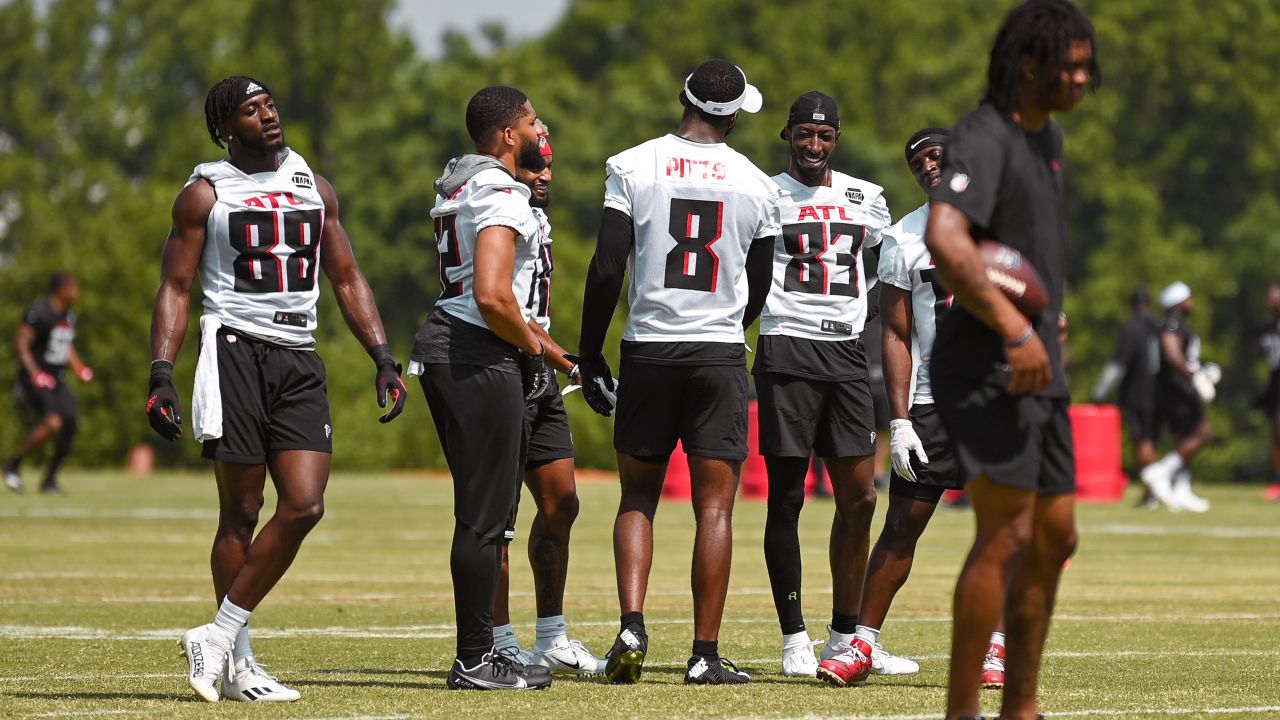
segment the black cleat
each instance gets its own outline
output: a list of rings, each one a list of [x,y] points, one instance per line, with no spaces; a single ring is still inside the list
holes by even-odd
[[[735,664],[725,658],[710,658],[695,655],[689,659],[684,680],[685,684],[714,685],[739,684],[746,684],[751,680],[750,675],[738,669]]]
[[[551,677],[546,668],[537,668],[545,672],[532,671],[525,666],[514,663],[508,658],[500,654],[486,653],[474,667],[466,667],[461,660],[456,659],[446,679],[446,685],[451,689],[496,690],[533,690],[549,688],[551,684]]]
[[[610,682],[617,684],[633,684],[638,681],[642,673],[642,667],[647,651],[648,638],[644,632],[624,629],[619,634],[607,655],[605,673]]]
[[[66,494],[61,485],[56,482],[50,483],[45,482],[40,486],[39,491],[41,494],[58,496],[63,496]]]

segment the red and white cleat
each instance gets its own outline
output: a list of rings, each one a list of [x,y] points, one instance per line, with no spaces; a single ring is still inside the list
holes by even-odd
[[[816,676],[830,684],[841,687],[862,685],[871,673],[873,668],[872,657],[873,649],[865,640],[855,637],[850,643],[848,649],[841,653],[819,663]]]
[[[999,644],[991,643],[984,659],[982,669],[981,681],[983,689],[1002,689],[1005,681],[1005,647]]]

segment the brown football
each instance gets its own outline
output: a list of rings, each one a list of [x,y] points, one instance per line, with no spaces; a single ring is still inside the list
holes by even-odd
[[[1003,292],[1021,312],[1029,317],[1037,317],[1048,307],[1048,297],[1046,288],[1038,272],[1017,249],[991,240],[984,240],[978,243],[978,250],[986,266],[987,278]]]

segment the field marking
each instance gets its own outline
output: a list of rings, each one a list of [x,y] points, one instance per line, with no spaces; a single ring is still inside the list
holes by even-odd
[[[123,519],[146,520],[217,520],[217,509],[186,509],[155,507],[139,507],[128,509],[114,510],[99,508],[62,506],[58,507],[29,507],[12,506],[0,508],[0,517],[11,518],[44,519]]]
[[[1132,536],[1194,536],[1227,539],[1273,538],[1280,538],[1280,528],[1270,527],[1227,527],[1223,526],[1205,527],[1193,527],[1157,526],[1126,523],[1107,523],[1096,525],[1083,525],[1080,529],[1082,536],[1093,533]]]
[[[1250,706],[1252,707],[1166,708],[1095,709],[1054,712],[1043,712],[1046,718],[1114,716],[1128,717],[1139,715],[1171,716],[1184,715],[1214,715],[1244,713],[1280,713],[1280,706]],[[939,716],[939,712],[924,714],[874,715],[806,715],[789,717],[783,720],[865,720],[870,717],[879,720],[936,720]],[[769,716],[741,716],[733,720],[753,720]]]

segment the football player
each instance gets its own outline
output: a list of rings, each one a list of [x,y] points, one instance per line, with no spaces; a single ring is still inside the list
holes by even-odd
[[[1280,501],[1280,284],[1273,283],[1267,288],[1266,301],[1267,309],[1272,315],[1272,319],[1259,334],[1259,351],[1266,363],[1269,373],[1269,379],[1265,392],[1257,399],[1257,406],[1266,414],[1271,428],[1270,459],[1272,474],[1270,482],[1264,491],[1263,498],[1268,501]]]

